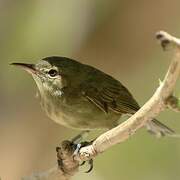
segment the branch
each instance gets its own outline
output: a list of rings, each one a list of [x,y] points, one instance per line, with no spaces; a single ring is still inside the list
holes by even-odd
[[[58,151],[58,156],[61,168],[54,168],[44,173],[40,173],[28,179],[23,180],[56,180],[54,179],[64,180],[64,179],[68,180],[78,171],[79,163],[82,161],[87,161],[95,157],[99,154],[103,152],[108,149],[114,145],[122,142],[126,140],[131,136],[135,134],[137,130],[144,126],[147,122],[153,119],[162,111],[167,107],[178,110],[179,112],[179,104],[176,98],[172,96],[175,85],[180,73],[180,39],[178,39],[165,32],[161,31],[155,35],[160,42],[164,50],[173,49],[174,55],[165,78],[149,101],[138,111],[131,117],[129,119],[118,126],[108,131],[101,135],[90,145],[84,147],[80,149],[79,153],[73,156],[74,148],[72,143],[68,141],[64,141],[61,145],[60,149]]]

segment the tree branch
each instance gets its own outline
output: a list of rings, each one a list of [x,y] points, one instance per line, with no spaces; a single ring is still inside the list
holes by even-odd
[[[55,167],[46,172],[40,173],[24,179],[25,180],[57,180],[55,179],[62,180],[68,180],[78,171],[79,163],[82,161],[86,161],[91,159],[108,149],[114,145],[122,142],[126,140],[131,136],[135,134],[137,130],[144,126],[147,122],[153,119],[162,111],[167,107],[179,111],[179,104],[176,98],[172,96],[175,85],[180,73],[180,39],[178,39],[165,32],[161,31],[156,34],[156,38],[160,41],[161,45],[164,50],[173,49],[174,53],[172,61],[170,65],[167,73],[163,81],[157,89],[155,93],[145,105],[131,117],[129,119],[118,126],[106,132],[98,137],[91,145],[81,148],[78,154],[73,155],[74,149],[74,145],[68,141],[64,141],[61,145],[60,149],[58,149],[58,157],[61,167],[62,168]]]

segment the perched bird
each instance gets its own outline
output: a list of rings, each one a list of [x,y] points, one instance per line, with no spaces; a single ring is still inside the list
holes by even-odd
[[[47,57],[41,60],[37,64],[11,63],[14,65],[21,67],[31,74],[37,85],[40,97],[42,107],[50,118],[59,124],[70,128],[82,130],[105,129],[113,128],[119,124],[119,120],[122,115],[133,115],[140,107],[126,87],[124,86],[117,80],[111,76],[91,66],[81,63],[69,58],[53,56],[54,57]],[[154,119],[146,124],[148,131],[156,135],[156,136],[173,135],[174,131],[155,119]]]

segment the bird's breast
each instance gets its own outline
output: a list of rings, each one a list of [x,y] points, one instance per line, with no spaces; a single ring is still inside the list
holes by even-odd
[[[101,129],[114,127],[117,123],[117,122],[120,117],[120,115],[113,112],[106,113],[101,110],[96,106],[82,96],[73,97],[69,96],[63,96],[63,94],[60,95],[62,96],[54,97],[56,96],[51,97],[47,96],[43,98],[42,99],[41,103],[42,107],[45,111],[48,116],[57,123],[69,128],[86,130],[84,129]]]

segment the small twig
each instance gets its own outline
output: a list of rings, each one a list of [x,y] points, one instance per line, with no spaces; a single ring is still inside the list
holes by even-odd
[[[172,95],[173,96],[170,96],[167,100],[166,104],[168,108],[176,112],[180,112],[180,99],[179,99],[176,97]]]
[[[73,163],[78,167],[80,161],[86,161],[91,159],[97,156],[98,154],[103,152],[114,145],[122,142],[126,140],[131,136],[136,133],[136,131],[145,125],[149,121],[156,117],[160,112],[164,110],[167,106],[176,109],[178,104],[176,100],[177,99],[173,99],[174,102],[172,104],[172,96],[174,88],[180,72],[180,40],[163,31],[161,31],[155,35],[160,42],[164,50],[171,49],[175,50],[174,53],[174,57],[170,65],[167,73],[163,81],[161,82],[159,87],[151,98],[142,108],[126,121],[114,128],[106,132],[98,137],[91,145],[81,148],[78,154],[73,157],[72,153],[73,149],[73,146],[69,144],[69,146],[71,149],[69,155],[66,151],[67,156],[63,156],[63,150],[60,154],[60,156],[63,160],[63,169],[58,170],[56,173],[61,173],[61,177],[59,176],[59,180],[65,180],[62,178],[66,177],[68,180],[74,175],[75,171],[71,174],[71,168]],[[49,178],[45,179],[41,178],[41,172],[38,177],[30,180],[55,180],[51,176],[51,171],[49,174]],[[46,172],[47,177],[49,172]],[[67,149],[65,147],[64,151]],[[70,172],[67,171],[70,170]]]

